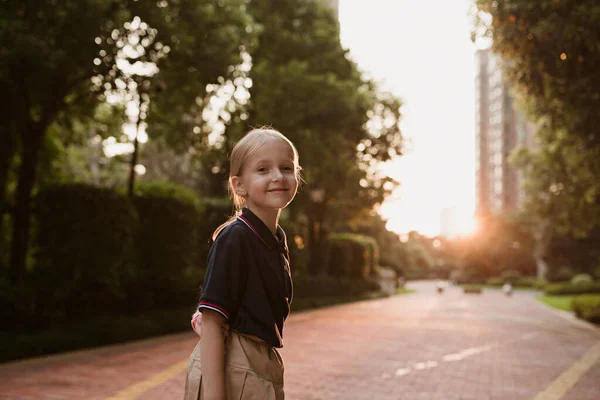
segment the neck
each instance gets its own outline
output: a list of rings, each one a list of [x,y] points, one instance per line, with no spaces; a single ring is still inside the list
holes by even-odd
[[[260,219],[269,229],[274,235],[276,235],[278,223],[280,215],[280,210],[266,210],[258,209],[252,206],[246,205],[246,207]]]

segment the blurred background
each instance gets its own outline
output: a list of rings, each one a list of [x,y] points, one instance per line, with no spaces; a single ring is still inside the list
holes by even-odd
[[[228,156],[235,142],[253,127],[269,125],[287,135],[298,148],[305,182],[293,203],[282,214],[281,224],[288,234],[295,289],[294,310],[400,292],[406,279],[440,279],[460,285],[499,287],[505,284],[540,291],[540,299],[591,321],[600,321],[600,108],[598,31],[600,8],[593,0],[539,0],[534,7],[526,0],[397,1],[319,0],[164,0],[148,2],[133,0],[69,0],[30,2],[0,2],[0,82],[5,103],[0,131],[0,252],[1,361],[111,343],[186,330],[202,283],[210,235],[233,211],[227,192]]]

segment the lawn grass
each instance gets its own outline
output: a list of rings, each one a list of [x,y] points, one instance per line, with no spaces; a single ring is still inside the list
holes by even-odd
[[[402,287],[397,289],[395,294],[398,295],[407,294],[416,292],[416,290],[412,289],[402,288]]]
[[[572,308],[571,303],[573,296],[567,295],[543,295],[535,297],[540,301],[552,307],[560,310],[569,311],[573,311]]]

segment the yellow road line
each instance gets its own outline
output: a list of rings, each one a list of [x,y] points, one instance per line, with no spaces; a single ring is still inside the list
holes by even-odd
[[[155,387],[165,382],[172,377],[182,372],[187,368],[188,360],[185,360],[177,363],[165,370],[152,376],[145,380],[132,385],[118,393],[106,399],[107,400],[131,400],[139,398],[141,395]]]
[[[600,340],[591,348],[578,360],[572,364],[570,368],[565,371],[542,392],[538,393],[533,400],[560,400],[585,374],[594,364],[600,360]]]

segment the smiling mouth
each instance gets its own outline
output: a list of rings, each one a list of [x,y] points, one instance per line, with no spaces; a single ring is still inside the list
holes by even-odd
[[[278,189],[273,189],[267,191],[269,192],[283,192],[289,190],[284,188],[280,188]]]

